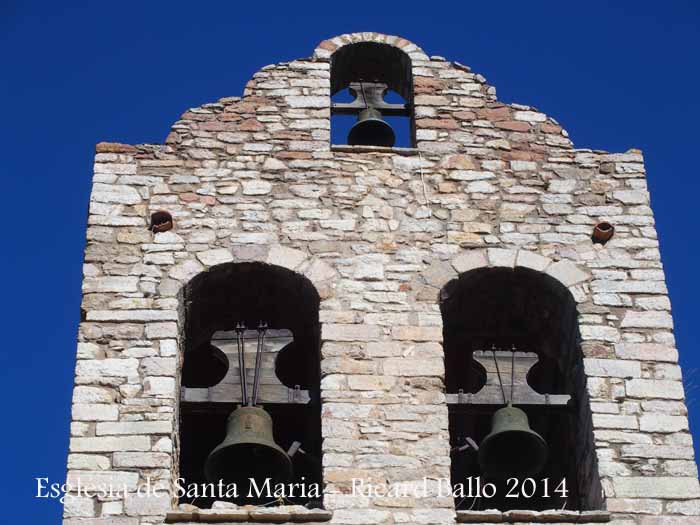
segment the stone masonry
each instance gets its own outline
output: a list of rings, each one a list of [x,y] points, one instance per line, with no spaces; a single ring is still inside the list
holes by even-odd
[[[443,384],[442,322],[438,300],[439,289],[459,274],[483,267],[525,267],[548,274],[566,286],[576,300],[592,422],[596,463],[612,524],[621,525],[700,524],[700,494],[669,301],[640,150],[612,153],[574,147],[563,127],[533,107],[498,102],[494,86],[462,64],[427,54],[406,39],[374,33],[357,33],[324,40],[309,58],[262,67],[246,85],[242,97],[229,97],[187,111],[172,127],[164,145],[97,144],[85,252],[82,309],[73,397],[68,482],[92,487],[111,482],[133,493],[150,477],[163,491],[149,498],[110,496],[67,498],[64,525],[142,525],[168,522],[318,522],[328,520],[337,525],[484,523],[505,520],[534,523],[548,520],[538,513],[457,515],[452,497],[394,498],[349,497],[346,490],[352,478],[415,480],[450,477],[448,415]],[[183,327],[180,292],[193,277],[219,264],[258,261],[284,267],[308,277],[320,295],[324,512],[289,508],[263,510],[178,508],[172,485],[178,476],[178,414]],[[376,42],[396,47],[409,56],[413,73],[416,148],[333,147],[330,142],[330,58],[337,49],[358,42]],[[161,234],[147,230],[151,214],[161,209],[173,214],[175,228]],[[605,246],[591,242],[592,228],[602,220],[615,225],[615,235]],[[549,522],[571,522],[571,516],[550,513]]]

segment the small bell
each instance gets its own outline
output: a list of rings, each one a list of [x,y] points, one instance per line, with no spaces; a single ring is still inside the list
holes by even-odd
[[[509,477],[528,477],[538,474],[546,464],[548,451],[546,442],[538,433],[530,429],[527,415],[524,411],[509,404],[495,412],[492,421],[492,430],[482,442],[479,448],[478,461],[483,473],[486,477],[499,479]]]
[[[348,137],[348,145],[363,145],[392,147],[395,142],[395,135],[393,130],[389,124],[383,119],[380,111],[372,107],[368,107],[359,113],[357,122],[353,126],[350,131]]]
[[[252,406],[238,407],[228,418],[226,437],[208,456],[204,469],[207,480],[212,483],[222,480],[224,485],[235,484],[240,495],[249,494],[250,478],[254,479],[259,486],[269,478],[271,485],[288,482],[292,474],[292,462],[286,452],[274,442],[272,418],[263,408]]]

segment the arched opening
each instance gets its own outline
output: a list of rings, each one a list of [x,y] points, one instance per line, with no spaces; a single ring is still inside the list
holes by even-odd
[[[490,498],[455,497],[457,509],[541,510],[554,509],[585,510],[599,507],[600,491],[594,458],[590,409],[586,393],[575,300],[567,288],[554,278],[527,268],[476,268],[445,284],[440,294],[440,306],[443,319],[446,384],[449,412],[453,487],[478,476],[497,485],[496,495]],[[510,403],[525,413],[529,423],[516,423],[495,414]],[[536,456],[542,441],[546,444],[544,457]],[[523,474],[530,467],[535,468],[536,474]],[[515,424],[518,431],[512,432],[510,424]],[[528,466],[519,470],[521,460]]]
[[[276,456],[290,457],[293,474],[285,482],[321,486],[320,351],[319,296],[313,284],[304,276],[281,267],[259,263],[226,263],[197,276],[184,288],[182,297],[184,325],[181,346],[184,350],[180,410],[180,477],[184,479],[183,486],[202,485],[213,482],[211,464],[217,462],[209,455],[230,433],[226,420],[237,407],[245,405],[262,408],[272,419],[274,444],[281,449],[273,451]],[[238,497],[185,494],[179,501],[207,509],[215,500],[228,500],[240,504],[264,504],[271,500],[265,497],[247,497],[247,490],[239,490]],[[288,503],[318,506],[322,503],[311,490],[298,490]],[[245,461],[232,467],[237,477],[246,478],[256,475],[252,463]],[[262,455],[271,450],[263,446]],[[258,376],[256,393],[252,390]],[[247,385],[245,397],[241,387]]]
[[[415,142],[413,103],[413,85],[411,61],[408,55],[394,46],[370,42],[362,42],[344,46],[333,54],[331,61],[331,91],[332,103],[331,140],[333,144],[413,147]]]

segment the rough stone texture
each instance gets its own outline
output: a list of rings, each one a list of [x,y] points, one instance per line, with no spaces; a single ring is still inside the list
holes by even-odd
[[[562,127],[535,108],[500,103],[485,79],[459,64],[428,56],[405,39],[370,32],[339,36],[321,43],[311,58],[268,66],[255,73],[242,94],[189,110],[173,126],[165,145],[98,144],[87,234],[83,288],[84,319],[79,332],[68,479],[95,484],[109,480],[125,484],[131,492],[149,475],[170,491],[178,472],[177,405],[181,353],[179,291],[196,275],[219,263],[261,260],[297,271],[311,280],[321,296],[324,456],[329,460],[343,453],[348,462],[325,464],[326,506],[337,524],[454,523],[456,516],[451,498],[417,498],[404,508],[339,497],[354,475],[377,475],[398,466],[414,477],[449,477],[448,415],[440,382],[444,374],[440,349],[442,330],[437,297],[442,285],[457,274],[486,266],[525,267],[545,273],[567,286],[577,302],[593,420],[593,443],[614,523],[644,525],[699,522],[699,492],[687,422],[668,301],[641,152],[608,153],[574,147]],[[362,40],[394,45],[411,57],[415,87],[416,149],[330,147],[330,57],[337,48]],[[78,500],[65,508],[65,525],[140,525],[162,523],[174,497],[134,501]],[[154,235],[147,230],[150,214],[163,208],[174,216],[175,230]],[[615,225],[616,235],[604,246],[590,242],[593,226],[603,219]],[[411,445],[417,438],[429,444],[429,454],[416,456]],[[394,418],[376,407],[390,404]],[[412,353],[421,345],[437,351]]]

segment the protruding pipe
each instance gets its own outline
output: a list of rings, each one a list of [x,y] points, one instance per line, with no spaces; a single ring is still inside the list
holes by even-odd
[[[604,245],[608,241],[611,239],[614,234],[615,230],[614,226],[608,222],[599,222],[594,228],[592,236],[592,242]]]
[[[173,220],[171,215],[169,212],[161,210],[161,211],[154,212],[151,216],[151,221],[148,229],[155,233],[159,233],[168,231],[173,228]]]

